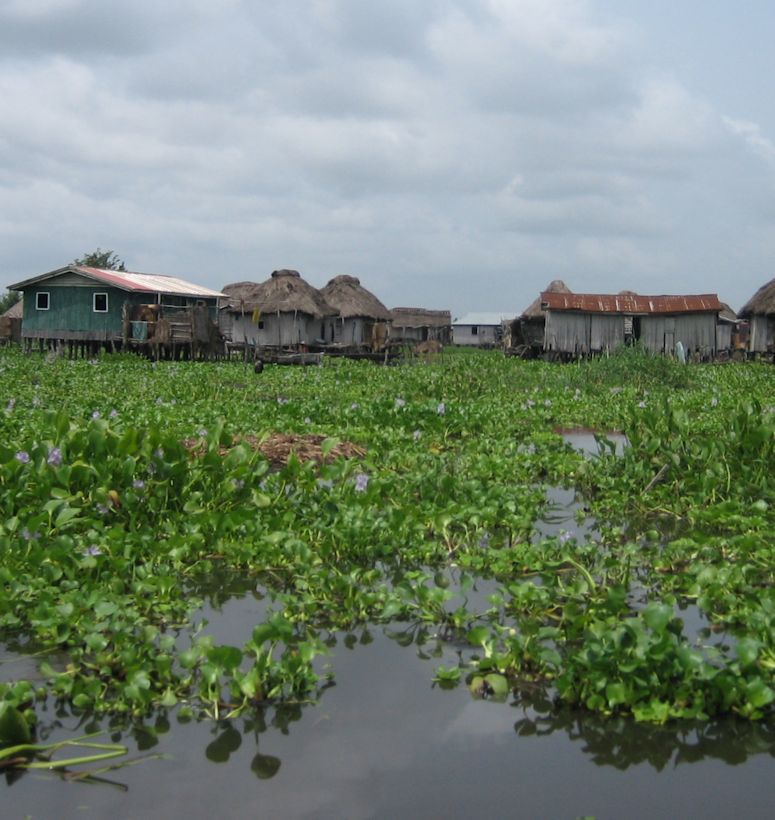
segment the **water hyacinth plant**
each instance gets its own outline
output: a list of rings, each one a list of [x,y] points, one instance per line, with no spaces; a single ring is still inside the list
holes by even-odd
[[[33,357],[2,349],[5,385],[16,401],[14,412],[0,415],[0,640],[40,652],[42,682],[12,680],[0,683],[0,702],[32,727],[41,702],[58,700],[77,712],[141,716],[173,705],[199,716],[235,716],[267,703],[313,701],[328,681],[324,660],[330,638],[370,625],[433,647],[453,640],[467,649],[428,673],[428,685],[467,686],[473,697],[508,698],[528,686],[555,703],[652,722],[726,714],[757,720],[773,716],[775,659],[772,545],[775,541],[775,415],[770,410],[773,369],[755,364],[726,368],[682,367],[632,353],[566,367],[504,358],[496,352],[460,351],[422,367],[379,367],[338,359],[317,368],[266,367],[259,379],[238,363],[150,363],[131,356],[105,356],[98,364]],[[219,644],[203,630],[202,596],[217,577],[241,578],[266,595],[266,613],[243,644]],[[577,491],[581,516],[594,518],[596,526],[545,533],[549,487]],[[574,427],[599,431],[599,455],[575,452],[561,432]],[[624,453],[607,443],[606,430],[626,433]],[[487,584],[489,596],[476,598],[476,584]],[[689,630],[688,611],[704,626]]]

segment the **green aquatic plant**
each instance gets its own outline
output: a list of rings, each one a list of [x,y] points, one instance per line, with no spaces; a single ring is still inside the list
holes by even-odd
[[[440,688],[467,683],[475,697],[541,689],[551,702],[650,721],[731,713],[758,720],[772,716],[775,660],[772,544],[775,540],[773,371],[765,366],[684,366],[631,349],[606,359],[564,366],[507,359],[496,352],[453,352],[431,365],[385,368],[337,359],[317,368],[266,367],[260,376],[240,363],[149,362],[130,356],[103,356],[93,362],[43,359],[3,348],[0,357],[7,397],[0,418],[0,637],[8,652],[37,655],[41,678],[0,682],[0,700],[33,727],[41,704],[53,698],[81,714],[102,713],[141,717],[160,707],[221,720],[277,703],[296,704],[316,698],[331,680],[325,657],[331,640],[353,645],[376,624],[425,657],[440,657],[434,676]],[[238,588],[260,590],[265,605],[245,638],[215,641],[203,614],[205,601],[227,598]],[[587,534],[570,520],[559,533],[546,494],[551,486],[577,491],[575,517],[598,522]],[[313,459],[297,453],[275,461],[260,446],[277,433],[322,441]],[[601,445],[595,457],[572,450],[561,430],[592,427]],[[681,614],[694,607],[709,633],[727,629],[730,639],[723,646],[683,628]],[[606,440],[612,429],[626,434],[623,453]],[[458,646],[457,662],[450,664],[443,646]],[[336,455],[342,442],[351,443],[350,455]]]

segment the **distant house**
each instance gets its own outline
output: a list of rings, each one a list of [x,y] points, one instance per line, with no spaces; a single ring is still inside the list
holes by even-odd
[[[454,321],[452,325],[452,341],[454,345],[489,347],[500,344],[503,333],[503,323],[514,318],[515,313],[483,313],[469,313]]]
[[[192,342],[194,308],[202,309],[214,319],[221,293],[172,276],[108,270],[72,264],[10,285],[10,289],[23,292],[22,340],[27,347],[38,341],[41,346],[56,343],[87,345],[92,349],[105,344],[117,347],[147,342],[156,324],[163,320],[159,329],[164,328],[164,343],[174,341],[170,324],[186,326],[185,338],[180,338],[181,343]]]
[[[544,347],[544,340],[546,315],[542,305],[541,294],[524,310],[521,315],[513,319],[510,325],[510,335],[509,346],[510,352],[523,357],[534,357],[540,354]],[[553,280],[543,292],[571,294],[570,290],[562,280]]]
[[[739,318],[748,320],[749,325],[748,340],[748,350],[753,353],[775,352],[775,278],[759,288],[752,298],[742,307],[738,314]]]
[[[717,349],[717,319],[723,307],[716,294],[643,296],[627,292],[619,294],[570,294],[547,291],[541,294],[541,308],[545,314],[544,351],[576,355],[597,353],[613,349],[627,342],[639,341],[643,347],[654,353],[673,353],[677,342],[681,342],[687,354],[714,355]]]
[[[298,271],[288,269],[274,270],[269,279],[261,283],[241,282],[224,286],[223,290],[228,299],[221,325],[233,345],[278,348],[296,347],[329,343],[334,341],[337,310],[328,304],[320,292],[302,278]]]
[[[444,344],[450,344],[452,336],[452,321],[451,312],[447,310],[429,310],[421,308],[405,307],[396,307],[391,310],[392,322],[391,339],[411,343],[433,340],[437,340]]]
[[[387,335],[386,326],[391,320],[391,313],[376,296],[362,286],[358,278],[346,275],[340,275],[331,279],[320,292],[326,302],[338,312],[334,325],[334,343],[346,346],[372,345],[378,335],[383,338]]]
[[[719,314],[716,331],[716,351],[727,351],[731,352],[736,348],[739,338],[738,334],[740,321],[732,308],[726,303],[722,303],[722,309]]]
[[[20,343],[23,311],[23,300],[19,300],[5,311],[0,317],[0,343],[6,343],[11,342]]]

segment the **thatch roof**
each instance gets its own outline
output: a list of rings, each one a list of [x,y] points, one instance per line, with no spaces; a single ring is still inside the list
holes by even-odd
[[[268,280],[260,283],[240,282],[225,286],[222,290],[229,298],[228,311],[237,312],[259,310],[263,313],[302,313],[318,318],[336,315],[338,311],[329,305],[319,291],[305,281],[296,270],[282,269],[273,272]]]
[[[738,313],[739,318],[748,318],[753,315],[770,315],[775,314],[775,279],[772,280],[760,287],[754,295],[741,309]]]
[[[544,312],[541,307],[541,294],[525,309],[520,318],[524,320],[528,320],[541,319],[545,318]],[[544,290],[543,292],[572,294],[572,292],[565,284],[562,280],[557,279],[552,281]]]
[[[451,326],[452,322],[451,310],[429,310],[421,308],[407,307],[395,307],[391,312],[393,323],[396,327],[403,328],[437,327],[441,328]]]
[[[6,310],[2,315],[2,317],[13,319],[23,319],[23,299],[20,299],[13,305]]]
[[[391,314],[382,302],[368,290],[362,287],[358,278],[346,275],[340,275],[333,278],[320,291],[326,302],[338,311],[339,315],[342,319],[362,317],[383,321],[390,319]]]

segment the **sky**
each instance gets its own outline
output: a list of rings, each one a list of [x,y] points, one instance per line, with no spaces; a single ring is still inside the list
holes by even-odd
[[[263,281],[277,268],[293,268],[317,288],[339,273],[354,275],[387,305],[450,309],[455,317],[471,311],[520,312],[555,278],[575,292],[715,293],[737,310],[775,273],[775,48],[775,5],[765,0],[306,0],[0,0],[0,285],[5,286],[67,264],[97,248],[115,251],[129,270],[178,276],[216,289],[234,281]]]

